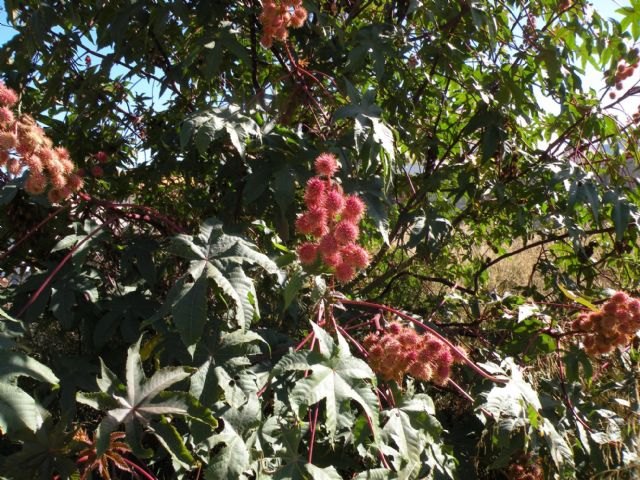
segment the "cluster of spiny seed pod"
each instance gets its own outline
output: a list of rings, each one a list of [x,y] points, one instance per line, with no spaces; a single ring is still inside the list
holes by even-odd
[[[431,381],[439,385],[445,385],[450,378],[452,365],[458,357],[448,345],[432,334],[419,334],[413,329],[402,325],[396,322],[391,322],[383,335],[377,332],[371,333],[364,338],[363,345],[368,353],[368,362],[372,369],[385,380],[394,380],[400,384],[405,374],[409,374],[415,378],[424,381]]]
[[[17,116],[12,109],[18,100],[17,94],[0,82],[0,167],[4,167],[9,175],[17,178],[26,168],[28,172],[25,182],[25,189],[29,194],[36,195],[44,193],[48,185],[52,187],[48,193],[49,200],[53,203],[59,202],[81,188],[83,183],[82,177],[75,173],[75,165],[70,159],[68,151],[62,147],[54,147],[52,142],[33,118],[25,114]]]
[[[625,292],[617,292],[604,304],[601,310],[588,313],[582,313],[570,324],[573,330],[586,334],[583,341],[586,354],[593,356],[609,353],[617,347],[623,347],[629,344],[634,337],[636,332],[640,329],[640,300],[629,297]]]
[[[623,82],[632,76],[638,67],[638,62],[631,64],[633,65],[629,65],[623,61],[617,65],[615,73],[613,77],[612,82],[615,86],[616,90],[621,91],[624,87]],[[611,99],[616,99],[616,94],[613,90],[608,94]]]
[[[506,470],[506,475],[509,480],[542,480],[544,477],[544,471],[541,465],[540,459],[536,457],[535,461],[531,459],[530,455],[526,454],[522,454],[512,463],[509,466]]]
[[[333,177],[339,167],[336,157],[329,153],[322,153],[315,159],[315,168],[317,175],[307,182],[304,198],[307,209],[296,221],[296,228],[299,233],[312,236],[315,241],[304,242],[297,249],[298,256],[302,264],[309,265],[316,263],[319,259],[326,266],[330,268],[339,282],[347,282],[354,278],[357,271],[366,267],[369,262],[368,252],[356,242],[359,235],[358,225],[365,211],[365,205],[357,195],[345,195],[340,186]]]
[[[302,5],[302,0],[264,0],[262,5],[263,9],[259,19],[263,29],[263,32],[260,43],[266,48],[270,48],[274,40],[285,41],[288,36],[288,28],[299,28],[303,25],[307,18],[307,11]]]

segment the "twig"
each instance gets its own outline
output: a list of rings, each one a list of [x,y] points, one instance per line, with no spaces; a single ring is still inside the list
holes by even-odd
[[[5,252],[0,255],[0,261],[2,261],[18,247],[27,240],[34,234],[44,225],[64,210],[70,207],[68,204],[59,208],[50,214],[44,219],[34,227],[30,230],[20,239],[8,248]]]
[[[108,224],[108,222],[100,225],[91,231],[86,237],[81,240],[72,248],[70,250],[44,281],[28,301],[16,315],[16,318],[20,318],[26,311],[37,299],[51,282],[54,277],[72,257],[75,252],[84,244],[92,238]]]

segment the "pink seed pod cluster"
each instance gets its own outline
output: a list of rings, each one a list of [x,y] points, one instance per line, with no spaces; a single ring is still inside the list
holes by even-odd
[[[315,168],[317,175],[307,182],[304,199],[307,210],[296,219],[296,228],[299,233],[313,237],[314,241],[305,242],[297,248],[298,256],[302,264],[310,265],[319,260],[332,271],[338,281],[344,283],[353,279],[358,270],[365,268],[369,263],[369,253],[357,243],[359,232],[358,225],[365,212],[364,202],[356,195],[345,195],[340,187],[332,178],[339,168],[336,157],[329,153],[323,153],[315,159]]]
[[[434,335],[428,333],[424,334],[419,334],[411,328],[403,326],[396,322],[392,322],[383,334],[377,332],[367,335],[362,343],[368,353],[368,362],[372,369],[385,380],[394,380],[398,383],[402,382],[404,375],[408,374],[419,380],[426,381],[431,381],[439,385],[445,385],[450,377],[452,365],[457,360],[457,354],[447,345]]]
[[[260,41],[263,47],[270,48],[275,40],[284,42],[288,37],[288,28],[299,28],[303,25],[307,18],[307,11],[302,5],[302,0],[264,0],[262,4],[263,9],[259,19],[263,29],[263,33]]]
[[[53,142],[46,135],[42,129],[31,116],[24,114],[18,117],[12,109],[18,100],[17,94],[0,81],[0,164],[11,177],[18,177],[26,168],[28,172],[25,182],[25,191],[32,195],[38,195],[44,193],[49,185],[48,199],[53,203],[59,202],[81,188],[83,184],[82,177],[75,172],[76,168],[65,148],[53,146]]]
[[[617,292],[603,305],[602,309],[598,311],[580,314],[571,324],[572,330],[586,334],[583,340],[585,351],[588,355],[593,356],[609,353],[617,347],[626,347],[634,337],[636,332],[640,329],[640,300],[632,298],[623,292]]]

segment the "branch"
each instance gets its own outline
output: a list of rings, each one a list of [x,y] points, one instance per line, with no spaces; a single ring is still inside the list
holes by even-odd
[[[474,282],[473,292],[476,293],[478,289],[479,278],[482,273],[492,266],[501,261],[530,249],[549,243],[551,243],[568,238],[572,235],[571,232],[559,235],[555,235],[529,244],[510,252],[508,252],[487,262],[475,273],[473,282]],[[582,232],[586,235],[593,235],[605,233],[610,233],[614,231],[616,227],[609,227],[607,228],[595,229]]]
[[[44,281],[31,297],[29,300],[16,315],[16,318],[20,318],[26,311],[37,299],[51,282],[55,276],[72,257],[75,252],[84,244],[92,238],[104,228],[109,222],[100,225],[94,229],[85,237],[81,240],[72,248],[70,250]]]

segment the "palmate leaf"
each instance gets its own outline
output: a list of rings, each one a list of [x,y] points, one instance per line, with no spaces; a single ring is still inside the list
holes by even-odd
[[[55,425],[50,417],[34,432],[26,430],[15,435],[14,440],[22,441],[22,448],[17,452],[0,459],[0,478],[12,479],[51,480],[56,474],[59,478],[68,479],[79,479],[76,463],[71,458],[79,446],[77,442],[73,441],[72,432],[68,430],[66,422],[62,421]]]
[[[232,299],[235,305],[234,318],[238,327],[246,329],[259,315],[253,280],[245,274],[244,266],[258,266],[270,273],[276,273],[278,269],[275,263],[265,255],[257,251],[255,246],[239,236],[226,234],[223,230],[221,222],[214,218],[205,221],[200,227],[199,234],[195,237],[184,235],[177,235],[172,239],[171,252],[190,261],[188,273],[194,282],[188,282],[184,277],[174,288],[169,300],[174,322],[183,342],[188,347],[194,345],[201,337],[207,318],[208,285],[211,281],[228,297]]]
[[[0,350],[0,382],[4,381],[8,382],[19,376],[28,376],[37,380],[54,384],[59,382],[58,378],[49,367],[21,352],[5,350]]]
[[[325,399],[326,428],[331,442],[335,440],[338,416],[342,409],[348,409],[351,401],[357,403],[371,421],[375,438],[379,437],[378,420],[378,407],[377,398],[366,380],[375,380],[375,374],[365,362],[352,356],[345,340],[338,334],[338,344],[321,328],[312,322],[313,329],[320,347],[320,353],[310,352],[306,353],[296,352],[286,356],[273,368],[276,373],[291,370],[310,370],[310,375],[296,382],[289,396],[290,405],[298,416],[302,416],[302,407],[308,407]]]
[[[0,430],[4,433],[27,429],[35,432],[43,423],[43,418],[41,414],[40,409],[35,400],[23,390],[13,385],[0,383]]]
[[[27,429],[34,432],[42,425],[44,418],[41,412],[41,408],[31,396],[16,385],[16,377],[27,376],[37,380],[53,384],[57,384],[59,380],[49,367],[21,352],[6,350],[0,350],[0,431],[5,433]]]
[[[389,449],[393,458],[395,468],[401,478],[413,479],[424,478],[428,471],[430,479],[437,473],[441,473],[443,477],[454,477],[455,460],[440,449],[441,443],[440,435],[442,428],[435,416],[435,408],[431,398],[423,394],[418,394],[411,398],[405,399],[396,408],[383,412],[389,418],[383,428],[383,433],[389,436],[397,446],[397,450],[393,451]]]
[[[511,373],[511,378],[506,385],[493,387],[491,391],[485,394],[486,400],[480,407],[489,412],[503,434],[510,435],[516,429],[531,426],[544,438],[548,445],[553,460],[559,471],[571,471],[574,467],[573,451],[562,432],[548,419],[542,416],[542,404],[536,391],[524,380],[521,369],[511,360],[505,360],[506,364]]]
[[[186,392],[168,392],[167,388],[189,377],[196,370],[190,367],[166,367],[156,371],[151,377],[147,378],[142,367],[140,353],[141,337],[137,343],[129,348],[126,366],[126,388],[122,388],[116,376],[103,364],[102,377],[97,380],[102,392],[88,394],[80,393],[76,396],[79,402],[98,409],[107,410],[106,415],[98,427],[97,455],[102,455],[107,449],[111,432],[115,431],[120,424],[124,424],[129,444],[135,449],[140,443],[140,438],[136,438],[141,427],[147,428],[159,437],[159,441],[168,449],[174,459],[183,465],[189,462],[181,437],[164,423],[162,415],[178,415],[185,416],[214,427],[218,424],[210,411],[201,405],[193,396]],[[151,426],[152,419],[161,417]]]
[[[212,480],[241,479],[244,471],[248,469],[250,464],[250,453],[244,441],[230,425],[226,422],[222,432],[213,436],[209,441],[211,449],[215,449],[218,452],[210,458],[209,465],[205,473],[205,480]]]

